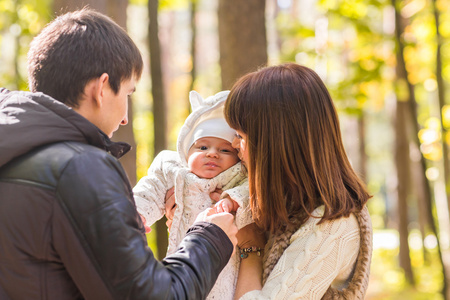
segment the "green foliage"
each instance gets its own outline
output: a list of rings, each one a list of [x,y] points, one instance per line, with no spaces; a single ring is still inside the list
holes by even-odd
[[[424,257],[424,250],[421,243],[420,234],[416,232],[412,232],[410,236],[410,243],[412,244],[410,256],[411,258],[416,285],[415,287],[408,284],[405,278],[403,270],[399,267],[397,258],[399,251],[398,247],[378,248],[376,247],[373,253],[371,268],[371,275],[368,294],[365,299],[381,299],[385,300],[408,299],[414,300],[431,299],[439,300],[444,298],[440,293],[443,285],[442,268],[440,264],[437,248],[426,249],[427,257],[426,261]],[[382,231],[375,231],[375,235],[388,232],[384,230]],[[411,242],[412,238],[416,242]]]
[[[188,9],[189,5],[189,3],[193,0],[161,0],[159,1],[160,9],[163,10],[175,10]]]
[[[25,71],[26,59],[26,54],[28,50],[28,46],[32,39],[50,19],[50,0],[41,1],[31,0],[0,0],[0,46],[2,50],[0,54],[0,81],[4,87],[23,90],[27,88]]]

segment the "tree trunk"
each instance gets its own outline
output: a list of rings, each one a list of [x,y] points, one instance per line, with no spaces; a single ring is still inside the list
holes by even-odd
[[[160,44],[158,34],[158,0],[149,0],[148,3],[149,27],[149,32],[150,67],[152,87],[153,105],[154,131],[154,154],[156,155],[161,151],[167,148],[166,129],[165,99],[162,75]],[[165,257],[168,245],[167,228],[165,224],[167,218],[163,217],[162,219],[156,222],[157,247],[158,251],[158,258],[161,259]]]
[[[442,73],[442,57],[441,53],[442,45],[443,41],[440,32],[440,13],[437,5],[436,0],[432,0],[433,10],[435,22],[437,48],[436,46],[436,76],[438,92],[439,111],[441,127],[441,133],[443,156],[443,167],[444,175],[443,173],[445,192],[447,199],[447,205],[450,213],[450,176],[449,153],[447,142],[448,131],[444,125],[444,121],[443,110],[445,103],[445,99],[446,95],[445,86]],[[444,273],[444,278],[445,282],[444,287],[445,298],[448,299],[450,298],[450,291],[449,287],[450,283],[448,281],[450,278],[447,278]],[[448,258],[447,260],[443,259],[444,269],[446,268],[446,263],[448,263]]]
[[[133,128],[133,108],[132,101],[128,99],[128,125],[124,126],[120,126],[118,130],[114,133],[113,140],[116,141],[122,141],[127,143],[131,145],[132,147],[131,151],[126,155],[119,159],[124,168],[127,174],[129,180],[132,186],[136,185],[137,181],[136,168],[136,142],[134,137]],[[104,6],[105,12],[104,13],[113,19],[120,26],[125,29],[127,28],[127,14],[128,0],[108,0],[105,7]]]
[[[239,77],[258,68],[267,64],[267,45],[265,21],[265,0],[248,0],[244,1],[236,0],[219,0],[218,15],[219,42],[220,52],[220,60],[222,84],[222,89],[229,89]]]
[[[391,0],[395,11],[395,37],[397,45],[397,62],[399,74],[399,78],[407,85],[409,109],[411,123],[413,128],[413,141],[417,148],[420,149],[419,130],[419,126],[417,118],[417,105],[414,92],[414,87],[408,79],[408,76],[405,62],[403,54],[404,46],[402,38],[402,35],[404,31],[404,27],[397,2],[397,0]],[[426,163],[423,155],[420,151],[421,180],[421,184],[424,188],[426,199],[421,199],[427,206],[427,213],[430,220],[432,220],[429,225],[432,232],[436,238],[439,258],[442,266],[443,278],[443,288],[442,292],[444,299],[448,299],[447,295],[448,293],[447,274],[442,254],[439,239],[439,235],[434,220],[432,210],[433,203],[432,201],[430,185],[425,174],[426,170]]]
[[[190,48],[192,65],[191,72],[191,82],[189,87],[189,91],[192,91],[194,88],[196,77],[197,76],[196,71],[197,73],[196,64],[196,47],[197,31],[196,20],[197,4],[197,0],[190,0],[190,20],[191,34],[192,32],[191,39],[191,50]],[[191,111],[191,107],[189,99],[187,101],[187,109],[188,115]]]
[[[442,73],[442,57],[441,53],[442,43],[442,37],[440,33],[440,14],[435,0],[433,0],[433,9],[435,21],[436,37],[437,42],[436,55],[436,76],[438,92],[438,96],[441,126],[442,138],[443,157],[444,175],[444,180],[446,189],[447,203],[450,210],[450,178],[449,153],[448,146],[446,140],[448,135],[448,131],[444,125],[443,109],[445,104],[445,86]]]
[[[399,219],[398,229],[399,231],[400,243],[399,260],[400,266],[405,272],[405,277],[410,284],[414,285],[414,278],[411,264],[408,237],[409,234],[408,227],[409,222],[408,217],[408,200],[410,189],[410,174],[409,143],[407,126],[409,117],[408,110],[409,107],[407,102],[398,99],[396,108],[395,129],[395,160],[397,171],[397,211]]]
[[[358,133],[359,139],[358,137],[359,161],[359,175],[362,179],[363,181],[367,183],[367,155],[365,149],[365,115],[364,110],[361,110],[361,113],[358,119]]]

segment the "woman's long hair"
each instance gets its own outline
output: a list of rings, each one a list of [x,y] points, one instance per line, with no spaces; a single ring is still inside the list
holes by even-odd
[[[233,85],[225,106],[225,118],[231,127],[246,134],[249,160],[247,164],[249,175],[250,201],[254,220],[262,228],[273,233],[279,232],[293,226],[297,228],[307,220],[318,206],[324,205],[325,209],[321,222],[346,216],[353,212],[359,212],[370,197],[363,183],[354,172],[347,158],[342,141],[338,117],[329,93],[319,76],[312,69],[292,63],[268,67],[244,76]]]

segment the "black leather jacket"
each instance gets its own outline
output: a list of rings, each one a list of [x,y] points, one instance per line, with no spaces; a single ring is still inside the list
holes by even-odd
[[[232,253],[232,244],[220,228],[210,223],[195,223],[181,244],[179,251],[160,262],[155,259],[147,246],[141,222],[136,212],[130,185],[124,172],[116,157],[127,151],[129,145],[112,142],[91,123],[66,106],[45,95],[0,90],[0,299],[204,299]]]

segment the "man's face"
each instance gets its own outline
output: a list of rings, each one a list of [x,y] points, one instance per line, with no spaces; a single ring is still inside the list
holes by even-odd
[[[118,93],[114,94],[113,90],[109,86],[109,82],[105,92],[105,100],[103,103],[103,119],[101,124],[99,128],[111,138],[113,134],[118,129],[120,125],[126,125],[128,122],[128,99],[135,90],[136,81],[133,75],[131,79],[122,81]]]
[[[202,178],[212,178],[239,162],[239,159],[237,155],[237,151],[231,146],[231,143],[223,139],[214,137],[206,137],[196,140],[189,150],[188,155],[188,165],[191,172]]]

